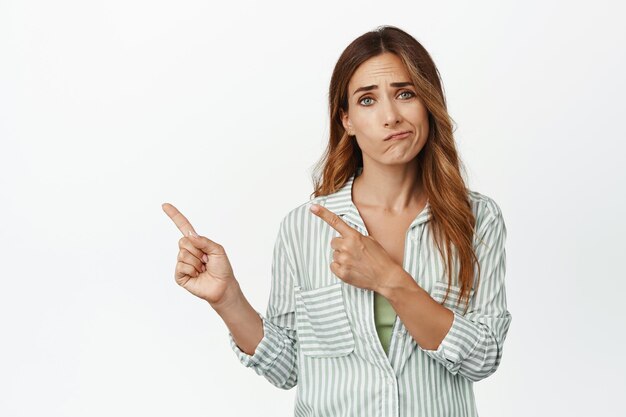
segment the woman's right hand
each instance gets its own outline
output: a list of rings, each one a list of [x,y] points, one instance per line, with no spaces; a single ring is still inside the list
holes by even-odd
[[[175,281],[181,286],[193,294],[209,302],[212,306],[222,304],[228,297],[226,296],[235,293],[231,290],[238,285],[228,258],[222,246],[203,236],[194,237],[195,231],[185,216],[169,203],[165,203],[161,206],[165,212],[174,222],[183,235],[179,242],[179,251],[175,271]]]

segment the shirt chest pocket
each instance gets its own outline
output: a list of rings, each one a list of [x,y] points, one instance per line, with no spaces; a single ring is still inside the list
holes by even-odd
[[[296,314],[296,326],[300,349],[304,355],[318,357],[335,357],[347,355],[355,349],[355,339],[350,325],[345,307],[342,282],[313,289],[304,290],[299,286],[295,286]]]
[[[452,285],[450,287],[450,291],[443,305],[449,309],[461,315],[465,315],[467,303],[464,298],[460,299],[461,290],[460,286]],[[434,300],[441,304],[446,294],[448,284],[444,281],[436,281],[433,287],[433,290],[431,295]],[[469,302],[471,304],[473,300],[474,292],[474,288],[470,289]]]

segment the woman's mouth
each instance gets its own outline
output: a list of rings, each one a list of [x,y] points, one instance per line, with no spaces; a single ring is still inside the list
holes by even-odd
[[[388,136],[385,140],[385,141],[390,140],[397,140],[407,138],[411,133],[410,131],[406,131],[404,132],[395,134]]]

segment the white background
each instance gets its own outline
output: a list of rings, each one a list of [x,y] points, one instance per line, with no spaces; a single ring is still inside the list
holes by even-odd
[[[474,385],[480,416],[623,416],[621,396],[625,391],[624,332],[625,145],[624,122],[626,55],[623,6],[616,1],[406,2],[357,1],[310,3],[109,0],[105,1],[0,1],[0,416],[290,416],[296,390],[282,391],[240,364],[228,343],[226,326],[208,304],[176,285],[173,277],[180,233],[161,209],[162,202],[173,203],[190,219],[198,232],[224,245],[245,293],[255,309],[265,311],[269,294],[271,253],[280,220],[288,211],[310,199],[312,169],[325,148],[328,132],[327,95],[332,69],[342,50],[355,38],[381,24],[393,24],[411,33],[429,50],[441,73],[458,144],[470,187],[493,198],[502,208],[507,226],[507,299],[513,317],[499,371]]]

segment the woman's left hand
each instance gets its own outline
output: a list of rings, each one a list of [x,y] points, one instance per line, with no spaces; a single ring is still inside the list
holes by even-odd
[[[388,282],[397,272],[398,267],[402,268],[390,256],[380,243],[370,236],[365,236],[342,220],[339,216],[322,206],[313,203],[310,210],[341,234],[331,240],[331,246],[334,250],[333,255],[333,261],[330,265],[331,271],[342,280],[357,287],[377,291]]]

